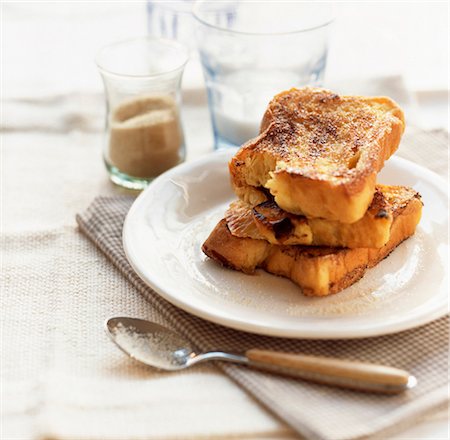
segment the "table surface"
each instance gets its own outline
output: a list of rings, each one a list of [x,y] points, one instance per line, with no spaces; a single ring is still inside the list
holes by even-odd
[[[2,7],[2,33],[3,101],[2,105],[3,205],[2,229],[5,234],[24,234],[75,225],[74,216],[88,205],[95,196],[125,193],[110,183],[101,161],[101,151],[104,110],[102,86],[92,61],[98,48],[109,42],[146,32],[145,3],[89,4],[5,3]],[[396,45],[385,45],[404,6],[395,4],[388,15],[386,6],[369,5],[340,11],[345,17],[339,26],[345,29],[345,21],[359,17],[357,29],[353,28],[347,33],[337,33],[330,59],[329,74],[335,83],[350,76],[367,76],[377,75],[401,80],[401,85],[408,93],[408,116],[415,124],[425,128],[448,127],[448,94],[447,90],[448,64],[441,55],[449,50],[428,50],[427,42],[444,40],[447,31],[444,10],[438,4],[426,8],[417,3],[408,6],[410,15],[396,36]],[[212,151],[212,137],[206,99],[198,64],[194,60],[187,69],[184,87],[183,123],[186,131],[188,161]],[[386,58],[385,71],[375,71],[369,62],[358,64],[359,72],[353,62],[339,63],[337,55],[359,29],[369,25],[377,29],[383,37],[380,41]],[[435,417],[393,438],[400,439],[448,439],[448,424],[446,416],[438,413]],[[242,414],[258,412],[267,425],[267,434],[291,438],[285,427],[264,410],[235,390],[236,410]],[[413,42],[405,47],[403,63],[400,70],[393,50],[407,38],[413,38]],[[410,31],[425,11],[431,18],[424,23],[420,39]],[[238,387],[224,377],[224,382],[230,390]],[[227,434],[227,420],[223,419],[223,435]],[[352,60],[350,50],[346,56]]]

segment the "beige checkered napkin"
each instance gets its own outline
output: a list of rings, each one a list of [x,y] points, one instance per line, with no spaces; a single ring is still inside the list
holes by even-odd
[[[449,321],[447,317],[416,329],[389,336],[354,340],[324,340],[320,341],[283,339],[254,335],[229,329],[192,316],[173,306],[160,297],[140,280],[127,261],[122,248],[122,224],[133,199],[123,197],[101,197],[96,199],[86,212],[76,217],[80,228],[109,258],[112,262],[142,295],[150,302],[153,310],[149,319],[162,323],[188,337],[202,350],[218,348],[233,351],[240,351],[253,347],[298,353],[339,357],[386,364],[406,369],[418,378],[419,386],[401,395],[393,396],[372,395],[337,389],[264,373],[229,364],[218,364],[220,368],[250,393],[262,404],[286,422],[299,433],[309,439],[355,439],[373,435],[386,436],[388,432],[404,428],[416,422],[433,410],[445,405],[448,399],[447,389],[448,357],[448,337]]]

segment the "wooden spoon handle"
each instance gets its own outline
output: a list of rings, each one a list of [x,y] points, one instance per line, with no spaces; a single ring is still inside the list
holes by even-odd
[[[280,374],[296,377],[310,381],[346,388],[365,391],[394,394],[413,387],[417,383],[416,379],[407,372],[396,368],[374,364],[321,357],[286,353],[255,349],[250,349],[245,354],[249,361],[249,365]]]

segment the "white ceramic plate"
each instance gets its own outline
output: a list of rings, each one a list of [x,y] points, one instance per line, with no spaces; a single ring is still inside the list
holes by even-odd
[[[206,257],[200,247],[222,215],[234,196],[230,188],[227,163],[234,151],[230,150],[212,154],[194,162],[183,164],[160,176],[138,197],[127,216],[123,231],[124,247],[129,261],[140,277],[160,295],[173,304],[197,316],[233,328],[267,335],[298,338],[357,338],[392,333],[424,324],[445,314],[448,310],[447,289],[448,227],[446,183],[434,173],[403,159],[394,157],[389,160],[378,178],[382,183],[412,186],[422,194],[424,205],[423,216],[415,235],[397,248],[389,257],[367,272],[363,279],[338,294],[323,298],[304,297],[297,286],[288,280],[259,271],[254,275],[248,275],[221,267]]]

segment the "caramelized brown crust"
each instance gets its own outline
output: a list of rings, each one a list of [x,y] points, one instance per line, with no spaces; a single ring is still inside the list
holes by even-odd
[[[266,201],[253,207],[240,200],[232,203],[226,213],[225,218],[232,234],[238,237],[245,237],[257,239],[264,239],[273,244],[286,245],[318,245],[355,248],[362,247],[382,247],[389,239],[391,226],[394,218],[406,209],[420,210],[422,205],[419,195],[414,189],[402,186],[388,186],[379,184],[376,188],[372,203],[362,219],[352,224],[320,219],[312,219],[288,213],[277,206],[273,200]]]
[[[305,295],[324,296],[338,292],[354,283],[362,277],[367,269],[374,266],[385,257],[400,243],[413,234],[420,218],[421,210],[417,204],[408,204],[393,220],[389,241],[382,248],[357,248],[353,249],[328,247],[304,246],[281,246],[271,244],[264,240],[257,240],[249,238],[240,238],[232,235],[224,219],[220,221],[202,246],[203,252],[211,258],[225,266],[248,273],[254,272],[256,268],[260,267],[271,273],[288,278],[300,286]]]
[[[237,195],[244,200],[253,204],[260,202],[262,197],[258,190],[259,186],[268,188],[281,208],[291,213],[336,220],[347,223],[353,223],[363,216],[372,199],[375,185],[376,175],[398,146],[404,129],[404,116],[400,108],[389,98],[379,97],[370,98],[351,96],[340,96],[328,90],[313,88],[302,88],[282,92],[271,101],[262,121],[260,135],[246,143],[231,160],[229,165],[232,183]]]

